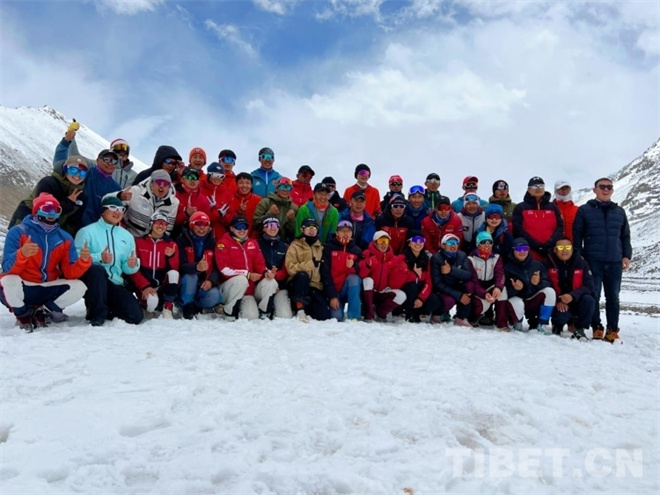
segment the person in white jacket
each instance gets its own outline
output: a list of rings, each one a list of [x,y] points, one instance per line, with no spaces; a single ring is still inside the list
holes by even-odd
[[[124,223],[128,231],[136,238],[142,237],[150,232],[151,219],[154,213],[159,212],[167,216],[168,220],[167,234],[171,234],[173,229],[179,203],[174,191],[169,174],[163,170],[155,170],[150,176],[138,184],[131,187],[131,197],[130,201],[125,202],[126,210],[124,217]]]

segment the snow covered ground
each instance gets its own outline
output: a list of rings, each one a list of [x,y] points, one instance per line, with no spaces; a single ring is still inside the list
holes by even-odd
[[[21,333],[4,307],[0,312],[1,407],[0,412],[0,490],[2,494],[122,493],[194,494],[198,493],[283,494],[385,493],[389,494],[482,493],[550,494],[563,493],[658,493],[660,486],[660,346],[659,317],[628,313],[621,318],[623,346],[594,342],[585,343],[534,334],[503,334],[490,330],[468,330],[447,325],[374,324],[325,322],[308,324],[292,321],[226,323],[206,315],[196,322],[151,320],[137,327],[115,321],[94,329],[84,323],[82,302],[69,309],[70,321],[29,335]]]

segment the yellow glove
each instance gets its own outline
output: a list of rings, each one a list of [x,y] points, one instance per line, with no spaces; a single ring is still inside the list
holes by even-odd
[[[80,127],[80,125],[74,118],[73,121],[69,126],[68,125],[67,132],[72,131],[78,131]]]

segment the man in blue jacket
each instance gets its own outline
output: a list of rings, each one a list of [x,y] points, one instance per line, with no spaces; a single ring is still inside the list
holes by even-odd
[[[282,177],[281,174],[274,170],[273,166],[275,157],[272,148],[265,147],[260,150],[258,157],[260,163],[260,167],[254,170],[251,174],[253,178],[253,188],[252,192],[260,197],[265,198],[271,193],[276,192],[276,181]]]
[[[597,305],[591,322],[594,340],[604,340],[613,343],[619,339],[619,294],[621,285],[622,271],[629,268],[632,252],[629,226],[625,210],[611,200],[614,188],[612,181],[607,178],[600,178],[595,183],[594,191],[596,198],[579,207],[573,226],[573,240],[575,248],[585,259],[591,268],[594,280],[594,294]],[[598,305],[601,293],[601,287],[604,291],[606,302],[606,319],[607,325],[605,333],[601,320]]]

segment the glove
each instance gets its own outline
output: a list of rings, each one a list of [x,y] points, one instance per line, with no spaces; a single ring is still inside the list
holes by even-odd
[[[321,260],[316,260],[318,259],[313,258],[313,262],[316,269],[317,268],[320,266],[321,262]]]
[[[221,216],[225,216],[229,208],[229,204],[226,204],[219,208],[218,211]]]
[[[214,196],[208,196],[207,198],[209,201],[211,208],[215,207],[216,203]]]
[[[73,122],[68,126],[67,131],[78,131],[80,127],[80,124],[74,119],[73,118]]]

